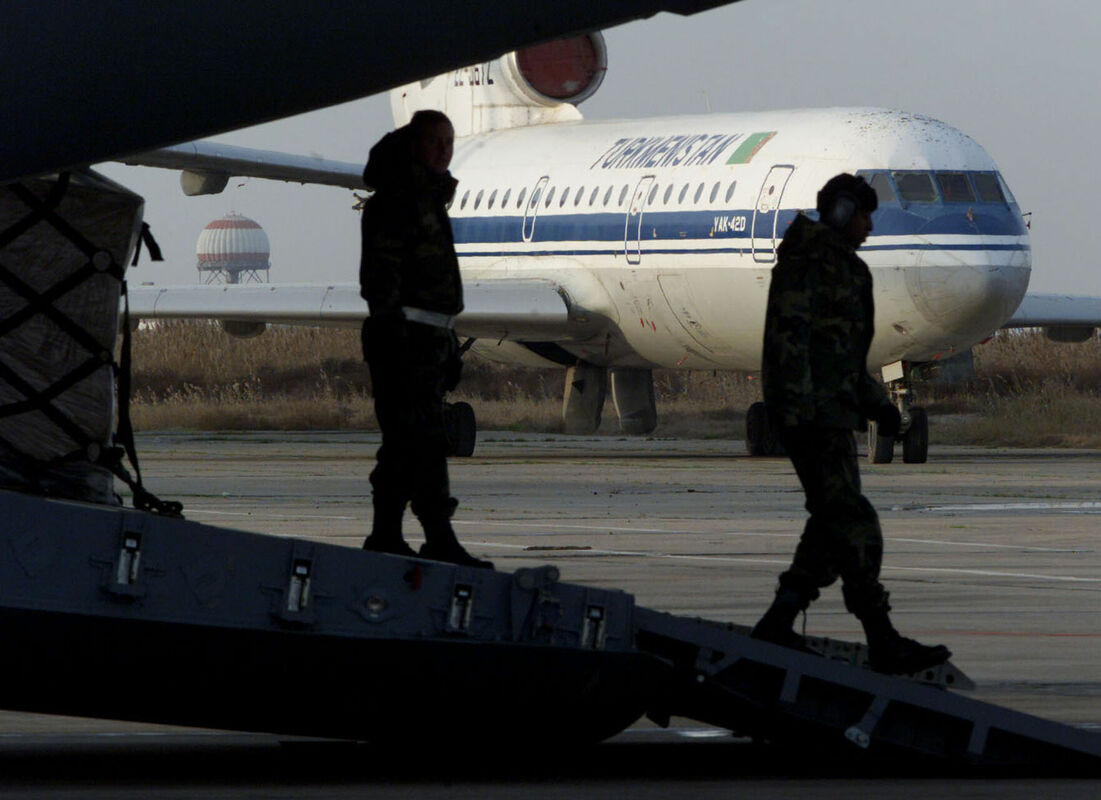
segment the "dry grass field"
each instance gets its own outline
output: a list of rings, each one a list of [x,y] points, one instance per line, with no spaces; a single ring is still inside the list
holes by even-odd
[[[360,357],[357,330],[276,327],[253,339],[234,339],[212,324],[179,322],[143,328],[134,335],[134,424],[138,430],[322,430],[375,428],[367,370]],[[975,350],[975,379],[952,386],[923,381],[918,387],[920,401],[932,415],[933,440],[942,443],[1017,446],[1101,447],[1101,338],[1081,344],[1053,344],[1038,333],[1001,334]],[[654,373],[660,423],[654,436],[742,437],[745,409],[760,396],[755,375],[659,370]],[[473,404],[482,430],[559,431],[564,371],[502,368],[469,360],[462,384],[452,398]],[[601,432],[619,433],[609,400]]]

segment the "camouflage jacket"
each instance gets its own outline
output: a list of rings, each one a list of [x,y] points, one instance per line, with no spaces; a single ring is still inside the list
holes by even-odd
[[[864,430],[880,406],[889,402],[885,389],[867,372],[866,361],[873,334],[874,310],[870,270],[836,231],[801,214],[792,223],[778,249],[778,261],[772,272],[766,317],[762,365],[764,399],[771,419],[781,426],[808,424],[824,427]]]
[[[384,137],[372,150],[364,173],[364,182],[375,191],[365,205],[362,217],[362,253],[360,269],[361,295],[367,300],[372,316],[397,313],[403,305],[448,314],[457,314],[463,309],[462,288],[452,232],[445,205],[453,198],[457,183],[449,173],[435,175],[412,161],[400,130]]]

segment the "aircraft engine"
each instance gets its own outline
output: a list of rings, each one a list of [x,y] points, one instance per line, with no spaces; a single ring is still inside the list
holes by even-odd
[[[576,106],[595,93],[602,83],[607,67],[607,52],[602,34],[598,31],[536,45],[509,53],[493,61],[462,68],[441,76],[395,88],[391,93],[391,105],[396,125],[405,125],[416,111],[424,109],[441,110],[449,116],[459,137],[508,128],[580,120]]]
[[[502,82],[516,98],[525,100],[533,105],[554,106],[565,102],[576,106],[594,94],[602,83],[607,67],[607,56],[603,36],[598,31],[536,45],[509,53],[498,60]]]

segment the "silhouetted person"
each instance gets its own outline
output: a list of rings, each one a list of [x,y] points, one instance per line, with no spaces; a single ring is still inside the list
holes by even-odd
[[[443,396],[458,384],[462,363],[452,321],[463,308],[462,287],[447,208],[458,184],[447,170],[453,153],[454,131],[449,119],[439,111],[418,111],[409,124],[386,135],[372,148],[364,172],[364,183],[375,191],[365,204],[362,219],[361,293],[371,312],[363,327],[364,356],[369,366],[382,442],[371,477],[374,513],[372,528],[364,549],[492,569],[492,563],[474,558],[459,544],[449,521],[458,503],[450,494]],[[417,555],[402,538],[402,517],[407,503],[421,523],[427,540]]]
[[[911,673],[945,662],[951,654],[945,646],[926,646],[900,635],[889,620],[888,594],[879,581],[884,544],[876,512],[862,493],[853,430],[867,430],[867,419],[875,419],[883,436],[897,435],[901,417],[884,389],[867,371],[866,361],[873,334],[874,314],[871,273],[855,252],[872,230],[871,213],[877,208],[876,192],[861,178],[843,173],[829,180],[816,197],[820,222],[799,213],[779,245],[777,265],[772,272],[766,317],[762,370],[763,393],[769,419],[791,459],[806,494],[806,507],[810,515],[789,569],[781,575],[774,602],[753,630],[754,637],[802,650],[806,642],[792,630],[795,619],[820,594],[819,589],[841,578],[845,607],[860,620],[866,632],[871,668],[885,673]]]

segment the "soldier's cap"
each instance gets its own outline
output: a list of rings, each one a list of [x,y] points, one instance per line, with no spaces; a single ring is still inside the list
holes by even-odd
[[[874,189],[870,186],[862,176],[856,176],[846,173],[841,173],[830,179],[817,194],[817,208],[820,213],[825,214],[839,195],[846,195],[851,197],[861,211],[874,212],[878,206],[878,199]]]

